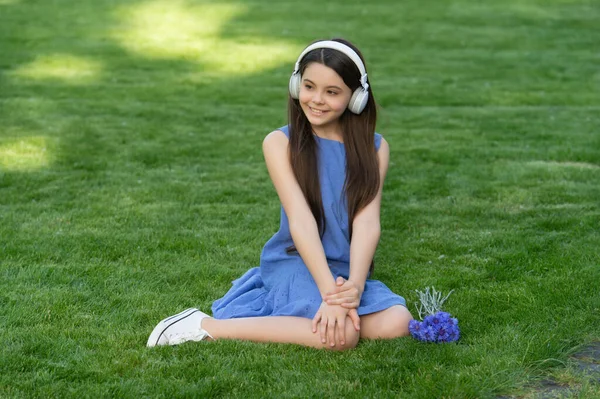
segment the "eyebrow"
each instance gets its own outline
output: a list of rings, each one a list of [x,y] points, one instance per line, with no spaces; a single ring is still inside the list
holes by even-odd
[[[333,85],[325,87],[328,88],[333,88],[337,89],[341,91],[342,89],[343,88]],[[316,86],[317,86],[314,82],[309,79],[305,78],[304,77],[303,81],[306,81]]]

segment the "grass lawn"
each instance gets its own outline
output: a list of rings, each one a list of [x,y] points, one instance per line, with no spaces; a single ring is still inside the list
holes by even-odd
[[[539,381],[549,379],[571,388],[573,397],[600,397],[600,387],[576,368],[568,356],[581,345],[600,339],[600,17],[600,7],[592,0],[333,1],[67,0],[0,0],[0,397],[357,397],[448,398],[535,397]],[[355,42],[366,56],[375,95],[381,107],[378,129],[391,145],[391,165],[384,192],[382,216],[383,229],[374,276],[405,297],[415,315],[416,291],[431,285],[444,292],[455,290],[445,308],[459,319],[463,337],[457,344],[426,345],[411,338],[363,342],[353,351],[332,353],[288,345],[225,341],[146,349],[147,335],[161,318],[192,306],[206,310],[229,289],[231,281],[258,263],[261,248],[278,227],[279,203],[264,166],[260,142],[268,132],[286,123],[287,82],[298,53],[310,40],[342,36]]]

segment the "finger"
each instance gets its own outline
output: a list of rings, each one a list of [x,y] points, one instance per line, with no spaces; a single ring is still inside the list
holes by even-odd
[[[343,297],[357,297],[359,296],[359,292],[357,288],[353,286],[348,285],[344,285],[340,287],[336,287],[336,289],[330,292],[326,293],[325,299],[331,299]]]
[[[332,299],[327,299],[326,302],[329,305],[338,305],[344,302],[344,300],[340,298],[336,298]]]
[[[346,303],[352,303],[356,300],[355,299],[348,297],[339,297],[337,298],[325,300],[328,305],[340,305]]]
[[[335,326],[336,322],[335,318],[332,318],[328,320],[327,330],[328,344],[332,347],[336,346],[335,345]]]
[[[318,322],[320,321],[321,317],[321,312],[319,311],[312,320],[312,332],[316,334],[317,330]]]
[[[359,302],[357,301],[353,301],[355,302],[341,303],[340,306],[347,309],[355,309],[359,307]]]
[[[350,290],[340,290],[336,292],[328,293],[325,298],[334,299],[346,297],[354,297],[358,295],[358,292]]]
[[[344,277],[338,276],[336,280],[336,285],[341,286],[347,281],[343,278]]]
[[[357,306],[360,301],[357,297],[353,296],[342,296],[344,297],[339,297],[331,299],[328,299],[324,302],[330,305],[342,305],[346,304],[351,305],[350,308],[357,307]]]
[[[324,345],[326,342],[327,322],[327,320],[326,318],[322,318],[320,324],[320,335],[321,341]]]
[[[338,284],[341,282],[339,281],[336,282],[336,287],[338,292],[342,292],[347,291],[353,288],[354,288],[354,286],[346,281],[345,280],[342,284]]]
[[[337,321],[337,337],[341,346],[345,345],[345,317],[346,319],[345,315],[343,318]]]
[[[344,291],[340,291],[335,293],[328,293],[325,298],[327,300],[333,300],[343,298],[355,298],[358,296],[358,292],[356,291],[353,292],[352,290],[348,290]]]
[[[353,324],[356,331],[360,331],[360,318],[356,310],[357,309],[354,309],[349,312],[348,311],[348,316],[349,316]]]
[[[342,292],[341,286],[336,285],[333,289],[325,293],[326,298],[328,296],[337,294],[341,292]]]
[[[333,299],[354,299],[358,298],[358,292],[349,290],[347,291],[342,291],[338,293],[334,294],[332,294],[326,298]]]

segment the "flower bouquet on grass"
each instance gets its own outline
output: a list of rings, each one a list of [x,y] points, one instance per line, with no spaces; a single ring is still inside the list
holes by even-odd
[[[460,331],[458,325],[458,319],[452,318],[450,314],[441,310],[443,304],[449,297],[453,290],[444,297],[432,287],[427,287],[424,292],[416,290],[419,297],[420,303],[417,305],[418,317],[424,321],[411,320],[409,323],[409,330],[411,335],[418,340],[426,342],[450,342],[457,341],[460,335]]]

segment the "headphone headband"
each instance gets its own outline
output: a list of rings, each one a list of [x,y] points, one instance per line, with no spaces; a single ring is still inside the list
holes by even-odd
[[[340,42],[328,40],[324,41],[320,41],[312,44],[305,49],[300,55],[297,60],[293,74],[297,74],[300,68],[300,64],[305,55],[314,49],[325,48],[336,50],[343,53],[351,59],[357,67],[361,75],[360,80],[361,85],[365,91],[368,90],[369,86],[367,82],[367,76],[366,69],[359,55],[350,47]]]

